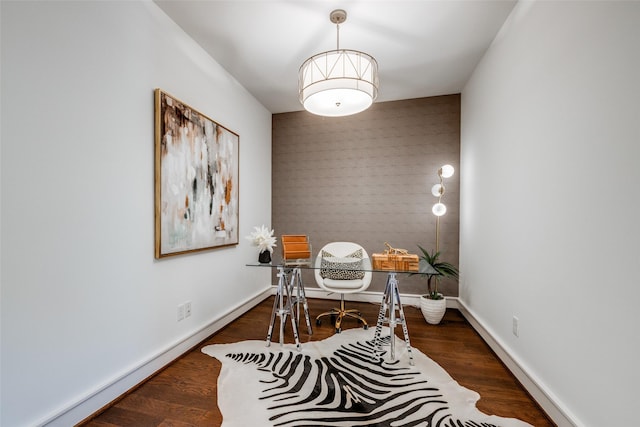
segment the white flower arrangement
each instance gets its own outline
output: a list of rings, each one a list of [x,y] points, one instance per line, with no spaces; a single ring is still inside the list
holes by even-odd
[[[276,246],[276,237],[273,236],[274,231],[269,229],[264,225],[258,227],[254,227],[254,231],[248,236],[245,238],[252,243],[253,246],[257,246],[261,252],[268,250],[271,254],[273,251],[273,247]]]

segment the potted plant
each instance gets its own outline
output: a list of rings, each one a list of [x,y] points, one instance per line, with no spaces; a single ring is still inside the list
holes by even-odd
[[[446,301],[444,297],[438,290],[438,279],[446,277],[451,277],[457,279],[459,275],[458,269],[450,263],[439,260],[440,252],[429,252],[419,245],[418,246],[422,253],[419,258],[419,269],[417,273],[411,273],[411,275],[419,275],[427,278],[427,294],[421,295],[420,304],[421,310],[426,321],[430,324],[439,324],[446,311]]]

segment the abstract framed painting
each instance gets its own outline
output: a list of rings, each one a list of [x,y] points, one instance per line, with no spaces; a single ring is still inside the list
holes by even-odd
[[[221,125],[160,89],[155,89],[155,258],[159,258],[238,244],[239,146],[239,135]]]

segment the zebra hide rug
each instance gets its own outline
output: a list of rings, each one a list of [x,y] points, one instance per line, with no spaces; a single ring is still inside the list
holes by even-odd
[[[218,382],[218,404],[223,416],[223,427],[302,426],[364,426],[517,427],[532,426],[516,419],[483,414],[475,407],[480,395],[461,386],[451,378],[443,368],[416,349],[412,348],[415,365],[410,366],[404,341],[395,337],[396,361],[390,361],[388,328],[382,331],[387,340],[380,358],[373,351],[374,328],[367,330],[358,328],[346,330],[322,341],[304,343],[300,352],[291,344],[266,346],[264,341],[245,341],[233,344],[210,345],[203,348],[203,352],[222,361],[222,367]]]

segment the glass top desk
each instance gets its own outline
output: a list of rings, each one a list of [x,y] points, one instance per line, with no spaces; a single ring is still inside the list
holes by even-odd
[[[321,258],[317,257],[308,262],[290,261],[284,262],[276,256],[271,263],[248,263],[247,266],[277,269],[278,283],[269,327],[267,335],[267,346],[270,345],[276,318],[280,317],[280,329],[279,342],[283,345],[284,328],[288,315],[291,319],[293,334],[297,349],[301,350],[298,334],[298,323],[300,315],[300,304],[303,305],[305,318],[310,336],[312,331],[307,304],[301,277],[301,270],[314,270],[321,269]],[[384,324],[388,324],[392,338],[390,342],[390,358],[395,361],[395,342],[393,338],[395,327],[401,324],[411,366],[414,364],[406,321],[398,287],[397,273],[410,273],[406,271],[395,271],[374,269],[369,258],[363,258],[362,263],[354,267],[344,266],[340,267],[332,266],[331,270],[361,271],[387,274],[386,284],[381,303],[374,336],[374,346],[380,350],[382,346],[381,332]]]

